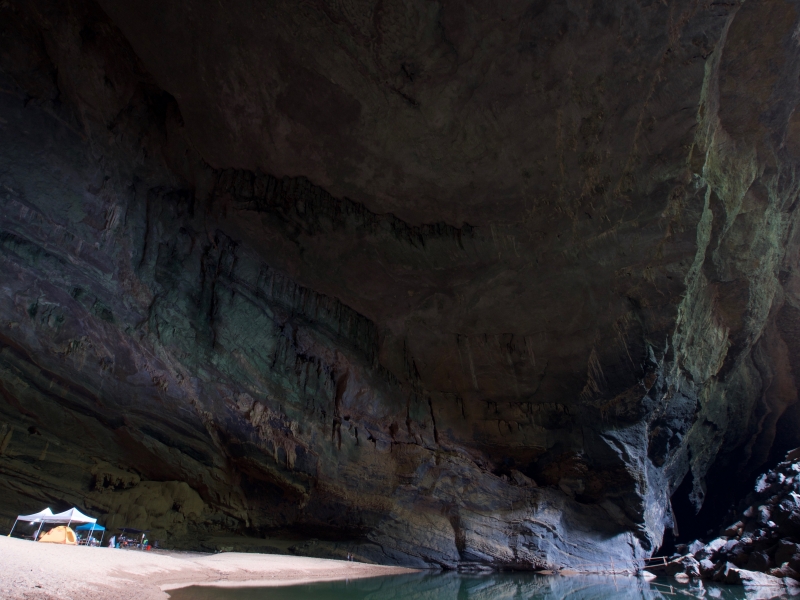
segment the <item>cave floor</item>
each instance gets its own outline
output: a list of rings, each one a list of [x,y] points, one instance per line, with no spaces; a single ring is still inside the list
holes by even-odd
[[[106,598],[148,600],[169,598],[163,590],[193,583],[202,584],[225,581],[229,584],[248,581],[270,586],[294,583],[360,578],[373,576],[412,573],[409,569],[333,560],[280,555],[237,553],[206,554],[165,551],[144,552],[135,550],[95,548],[43,544],[0,536],[0,597],[7,599],[63,599],[79,597],[86,600]]]

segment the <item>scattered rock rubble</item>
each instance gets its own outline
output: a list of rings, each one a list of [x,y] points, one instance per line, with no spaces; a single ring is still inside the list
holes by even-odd
[[[728,584],[741,584],[746,587],[775,588],[800,596],[800,447],[788,453],[783,461],[775,469],[759,476],[754,489],[741,504],[733,522],[722,528],[720,536],[706,543],[698,540],[677,546],[678,553],[665,560],[665,565],[650,569],[672,575],[679,579],[700,578]]]

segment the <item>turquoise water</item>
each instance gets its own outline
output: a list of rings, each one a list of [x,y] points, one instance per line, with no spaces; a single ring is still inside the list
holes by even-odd
[[[171,600],[443,600],[561,600],[567,598],[573,600],[632,599],[714,598],[733,600],[748,598],[742,587],[707,584],[679,584],[673,579],[660,579],[649,583],[639,578],[579,576],[540,576],[522,573],[498,573],[486,575],[461,575],[453,573],[435,574],[418,574],[299,585],[286,587],[236,588],[191,587],[169,592]]]

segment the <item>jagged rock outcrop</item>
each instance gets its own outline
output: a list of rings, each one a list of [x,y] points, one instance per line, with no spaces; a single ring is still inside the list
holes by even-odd
[[[669,497],[690,472],[699,507],[708,471],[735,460],[747,474],[777,450],[797,446],[800,419],[794,374],[800,366],[800,285],[797,278],[798,46],[796,5],[780,0],[736,3],[510,2],[500,8],[479,2],[276,3],[267,10],[250,3],[34,1],[0,5],[0,484],[5,518],[44,502],[76,504],[111,524],[147,527],[168,544],[215,547],[215,538],[272,534],[320,538],[293,548],[318,553],[353,551],[361,558],[418,565],[593,568],[612,560],[628,567],[657,548],[672,519]]]
[[[678,553],[661,565],[656,562],[650,570],[687,578],[703,578],[726,584],[741,584],[751,588],[772,588],[783,594],[800,595],[800,493],[800,448],[790,452],[776,468],[761,475],[756,482],[754,491],[748,495],[720,531],[720,536],[706,543],[699,540],[677,546]]]

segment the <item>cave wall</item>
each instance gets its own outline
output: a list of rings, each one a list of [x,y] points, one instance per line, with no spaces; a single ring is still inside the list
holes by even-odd
[[[587,567],[612,558],[622,565],[654,551],[673,522],[669,498],[688,474],[694,481],[692,500],[702,506],[709,471],[753,472],[779,448],[800,444],[796,386],[800,292],[797,276],[798,49],[796,4],[779,0],[756,3],[537,2],[381,3],[141,3],[37,0],[0,6],[0,242],[0,514],[7,519],[45,503],[78,505],[113,526],[142,526],[171,545],[208,548],[215,536],[262,536],[285,531],[323,539],[296,552],[337,554],[345,546],[365,559],[406,564]]]

